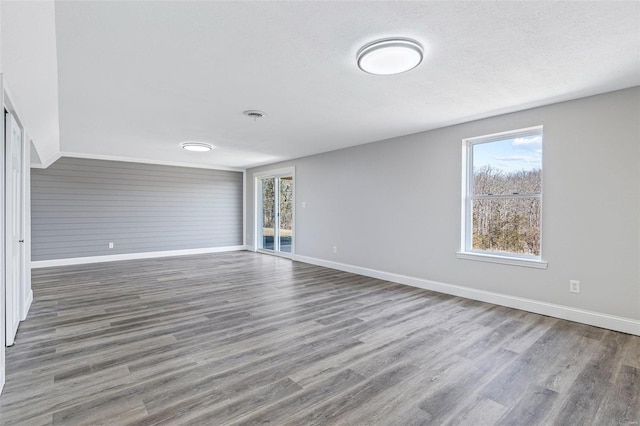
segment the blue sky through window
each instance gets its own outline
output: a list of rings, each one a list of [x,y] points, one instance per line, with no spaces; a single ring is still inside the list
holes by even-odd
[[[506,173],[517,171],[542,169],[542,135],[533,135],[529,136],[509,139],[493,142],[481,143],[473,145],[473,166],[475,170],[484,166],[489,165],[495,169],[499,169]]]

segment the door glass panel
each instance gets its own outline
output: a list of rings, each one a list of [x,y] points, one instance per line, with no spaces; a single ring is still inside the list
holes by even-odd
[[[266,178],[262,180],[262,224],[261,231],[262,229],[261,249],[274,250],[274,232],[275,228],[274,226],[276,217],[275,206],[275,178]]]
[[[282,252],[291,253],[293,206],[293,181],[292,177],[283,177],[279,179],[279,193],[280,197],[279,204],[279,231],[280,251]]]

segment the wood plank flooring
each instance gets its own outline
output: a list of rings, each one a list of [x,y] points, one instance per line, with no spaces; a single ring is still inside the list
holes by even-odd
[[[272,424],[281,425],[443,425],[637,425],[640,421],[640,337],[418,289],[269,256],[247,252],[229,253],[39,269],[33,271],[34,302],[27,320],[21,324],[15,345],[7,350],[8,378],[0,403],[0,423],[16,425],[153,425],[157,424],[232,425]]]

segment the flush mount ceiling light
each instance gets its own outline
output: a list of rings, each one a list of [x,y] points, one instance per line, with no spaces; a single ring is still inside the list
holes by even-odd
[[[209,144],[200,142],[184,142],[179,145],[184,149],[189,151],[200,152],[205,152],[213,150],[213,146]]]
[[[379,75],[389,75],[402,73],[411,70],[420,64],[423,58],[423,49],[421,45],[414,40],[397,38],[395,39],[385,39],[375,41],[366,45],[357,52],[357,62],[360,69],[367,73]]]

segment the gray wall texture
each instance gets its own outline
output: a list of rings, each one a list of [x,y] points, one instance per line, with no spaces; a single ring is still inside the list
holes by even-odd
[[[248,170],[247,175],[247,241],[253,241],[253,173],[286,166],[296,166],[296,254],[430,280],[636,319],[640,319],[640,87],[624,90],[499,116]],[[460,249],[461,223],[462,139],[529,127],[544,125],[542,258],[548,262],[548,270],[543,270],[458,259],[455,253]],[[568,293],[570,279],[581,280],[581,294]],[[332,253],[332,246],[338,246],[338,253]]]
[[[32,242],[32,261],[80,257],[242,245],[242,172],[236,172],[111,161],[70,158],[63,157],[48,168],[31,170]],[[109,241],[114,243],[114,249],[107,248]]]

